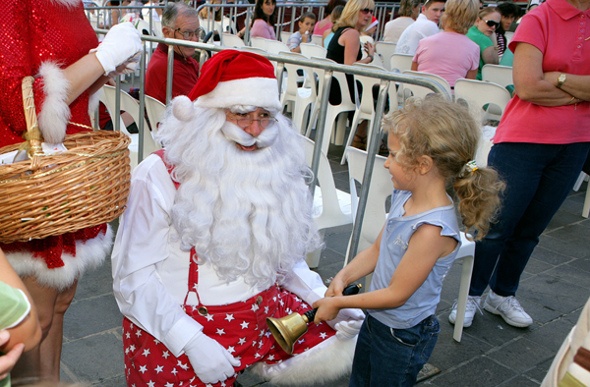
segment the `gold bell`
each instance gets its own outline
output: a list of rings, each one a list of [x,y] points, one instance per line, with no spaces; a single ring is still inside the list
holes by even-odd
[[[275,340],[286,353],[292,354],[294,349],[294,343],[308,330],[307,325],[314,320],[317,308],[308,311],[301,315],[297,313],[293,313],[287,316],[280,318],[269,317],[266,319],[268,327]],[[357,294],[362,286],[362,284],[353,284],[346,287],[343,292],[343,295],[348,295]]]

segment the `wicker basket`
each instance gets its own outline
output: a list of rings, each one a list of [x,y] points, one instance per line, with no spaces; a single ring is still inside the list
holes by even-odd
[[[94,131],[66,136],[64,144],[68,151],[51,155],[43,155],[40,143],[41,139],[36,120],[32,89],[32,77],[28,77],[23,80],[23,98],[27,127],[27,140],[25,144],[31,159],[10,164],[0,165],[0,242],[9,243],[43,238],[62,234],[97,225],[114,220],[124,211],[129,189],[130,181],[129,137],[119,132],[103,131]],[[0,148],[0,155],[20,148],[22,143]]]

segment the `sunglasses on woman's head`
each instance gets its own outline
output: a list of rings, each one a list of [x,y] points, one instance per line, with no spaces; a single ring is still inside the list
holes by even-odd
[[[497,28],[500,24],[500,23],[493,20],[483,20],[487,25],[487,26],[491,27],[495,27]]]
[[[369,13],[373,14],[374,13],[374,9],[367,8],[359,10],[364,14],[369,14]]]

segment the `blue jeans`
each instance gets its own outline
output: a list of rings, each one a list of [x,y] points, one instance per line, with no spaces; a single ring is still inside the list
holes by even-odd
[[[439,322],[434,315],[428,317],[414,327],[407,329],[394,329],[383,324],[368,314],[361,328],[356,346],[349,386],[351,387],[370,386],[381,387],[414,386],[418,373],[429,358],[435,346],[440,330]]]
[[[542,233],[569,193],[581,170],[590,148],[590,143],[579,143],[560,145],[520,143],[502,143],[493,146],[488,157],[488,165],[497,170],[506,184],[506,189],[502,197],[502,205],[498,218],[498,222],[492,225],[488,234],[483,240],[476,243],[474,266],[469,295],[480,297],[488,285],[499,296],[512,296],[516,293],[521,275]]]

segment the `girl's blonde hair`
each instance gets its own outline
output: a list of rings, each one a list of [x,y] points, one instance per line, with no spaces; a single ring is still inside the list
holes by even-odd
[[[400,149],[396,156],[396,161],[409,170],[414,170],[418,165],[419,157],[425,155],[431,157],[440,175],[444,177],[448,186],[452,187],[459,200],[458,209],[463,223],[474,236],[476,240],[482,239],[489,229],[489,225],[494,219],[500,203],[499,194],[504,188],[504,183],[500,181],[497,172],[491,168],[474,166],[474,159],[480,137],[480,130],[475,120],[466,108],[458,104],[446,101],[442,97],[434,95],[423,100],[415,99],[406,102],[404,108],[388,114],[383,118],[382,125],[385,130],[399,139]]]
[[[335,31],[339,28],[344,27],[350,27],[355,28],[358,21],[359,15],[359,11],[366,8],[373,9],[375,8],[374,1],[372,0],[348,0],[344,8],[340,17],[334,24],[333,31]]]
[[[478,16],[479,10],[479,0],[448,0],[445,4],[445,11],[443,14],[441,23],[444,28],[448,28],[458,33],[466,34],[469,29],[475,22]]]

